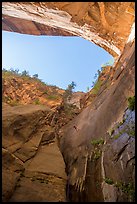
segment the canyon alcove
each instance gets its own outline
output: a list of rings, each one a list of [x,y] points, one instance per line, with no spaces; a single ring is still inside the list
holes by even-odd
[[[107,72],[103,72],[100,76],[101,84],[97,93],[91,90],[81,98],[80,104],[80,109],[73,109],[70,116],[63,105],[57,104],[56,108],[37,106],[33,105],[19,106],[11,106],[5,103],[3,104],[2,133],[2,145],[3,201],[9,202],[16,201],[45,201],[97,202],[101,201],[106,202],[130,202],[134,201],[135,190],[135,111],[134,107],[135,97],[135,35],[134,31],[135,27],[135,13],[134,2],[2,2],[2,29],[7,31],[35,35],[43,35],[80,36],[98,45],[106,50],[115,58],[115,62],[113,66],[107,67]],[[16,84],[15,78],[11,84]]]

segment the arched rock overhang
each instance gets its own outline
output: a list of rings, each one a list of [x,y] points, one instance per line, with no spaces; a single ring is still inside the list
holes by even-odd
[[[21,33],[25,34],[40,35],[73,36],[79,36],[84,38],[94,43],[108,51],[112,56],[116,57],[120,56],[123,49],[130,33],[131,32],[131,28],[134,22],[135,18],[134,14],[135,10],[134,2],[2,2],[2,29],[8,31]]]

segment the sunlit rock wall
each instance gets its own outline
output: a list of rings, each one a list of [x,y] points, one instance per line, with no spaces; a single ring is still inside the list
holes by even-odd
[[[69,36],[73,35],[80,36],[86,39],[95,43],[103,48],[115,57],[120,55],[120,54],[123,49],[131,30],[132,25],[134,21],[134,2],[2,2],[2,11],[3,15],[2,22],[2,29],[9,31],[37,35],[56,35]]]

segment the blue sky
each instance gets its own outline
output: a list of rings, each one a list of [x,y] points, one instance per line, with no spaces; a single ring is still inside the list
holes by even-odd
[[[96,45],[82,38],[78,37],[61,37],[45,36],[39,36],[27,35],[10,32],[2,31],[2,68],[10,69],[11,67],[17,69],[21,71],[25,70],[29,71],[29,74],[32,75],[37,73],[40,79],[49,84],[55,85],[61,88],[66,89],[68,84],[69,84],[73,81],[77,84],[75,91],[87,91],[87,87],[91,88],[92,84],[92,81],[95,81],[94,77],[97,70],[101,68],[101,65],[114,58],[103,49]]]

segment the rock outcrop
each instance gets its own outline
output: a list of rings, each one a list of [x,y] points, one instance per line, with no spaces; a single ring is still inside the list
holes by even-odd
[[[52,85],[46,85],[45,83],[38,79],[32,78],[34,77],[24,76],[20,76],[19,74],[15,74],[10,71],[3,71],[2,76],[2,83],[3,101],[11,105],[16,106],[14,105],[28,104],[45,105],[51,108],[55,109],[60,104],[62,100],[62,96],[64,92],[64,90]]]
[[[107,50],[111,54],[114,56],[119,56],[124,47],[125,42],[128,38],[133,23],[135,18],[134,14],[135,10],[134,6],[135,6],[134,2],[2,2],[2,10],[3,16],[2,20],[3,24],[3,30],[12,31],[22,33],[37,35],[74,35],[79,36],[91,41]]]

